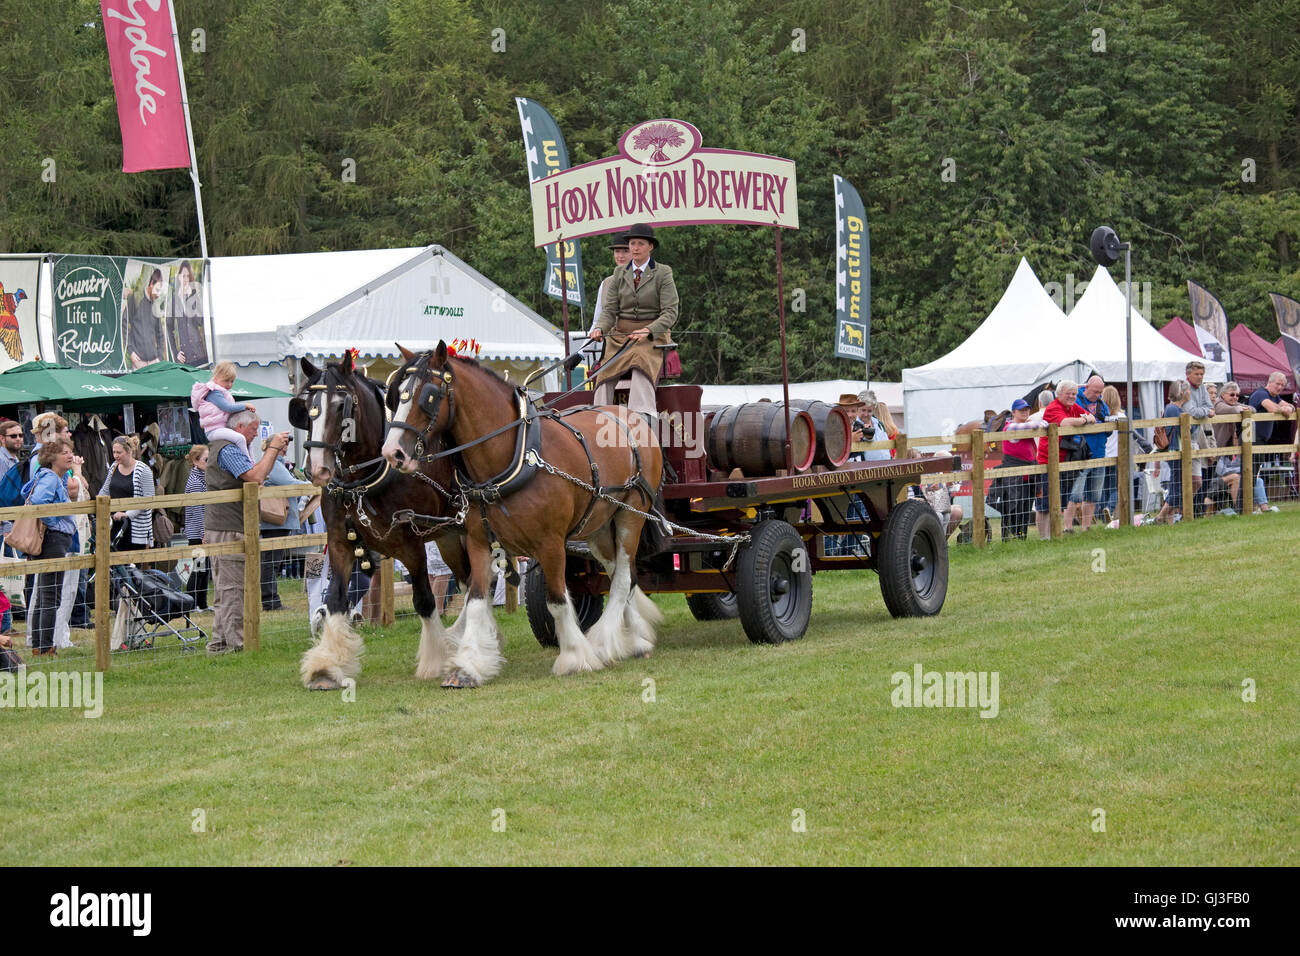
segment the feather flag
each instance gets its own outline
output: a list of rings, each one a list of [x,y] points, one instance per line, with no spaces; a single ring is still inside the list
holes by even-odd
[[[130,173],[148,170],[190,167],[190,155],[171,4],[165,0],[101,0],[101,9],[123,143],[123,171]]]

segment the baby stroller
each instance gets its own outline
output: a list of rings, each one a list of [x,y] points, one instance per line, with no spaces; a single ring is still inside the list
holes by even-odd
[[[154,647],[157,639],[170,634],[177,639],[183,650],[193,650],[206,641],[207,633],[190,618],[196,607],[196,600],[186,592],[178,576],[153,569],[142,569],[132,565],[110,567],[110,589],[116,609],[112,645],[115,650],[136,650]],[[178,618],[184,623],[175,624]]]

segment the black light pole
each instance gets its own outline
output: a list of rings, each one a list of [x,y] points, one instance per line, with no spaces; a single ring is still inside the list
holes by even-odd
[[[1093,231],[1090,241],[1090,247],[1093,257],[1098,264],[1107,269],[1118,261],[1120,251],[1124,251],[1125,265],[1125,306],[1127,395],[1127,415],[1133,417],[1133,385],[1131,331],[1131,244],[1127,242],[1121,243],[1113,229],[1107,226],[1099,226]]]

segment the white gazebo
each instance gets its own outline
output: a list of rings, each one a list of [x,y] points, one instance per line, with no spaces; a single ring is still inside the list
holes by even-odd
[[[1043,287],[1025,258],[1021,258],[1013,277],[998,303],[974,332],[954,350],[922,367],[903,370],[903,400],[908,435],[918,437],[950,434],[958,424],[981,417],[986,409],[1002,410],[1040,384],[1065,378],[1078,378],[1088,370],[1091,348],[1087,338],[1072,334],[1066,316]]]

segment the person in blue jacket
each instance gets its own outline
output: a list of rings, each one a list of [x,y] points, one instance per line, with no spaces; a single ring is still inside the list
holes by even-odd
[[[38,454],[39,471],[22,489],[24,498],[31,506],[70,502],[66,476],[71,472],[75,457],[71,443],[61,438],[56,438],[43,444]],[[33,593],[33,607],[29,617],[29,643],[34,656],[55,655],[54,636],[55,620],[61,597],[62,572],[43,572],[37,575]],[[28,557],[42,560],[65,557],[70,550],[75,532],[74,520],[69,516],[41,517],[46,527],[41,554]]]

